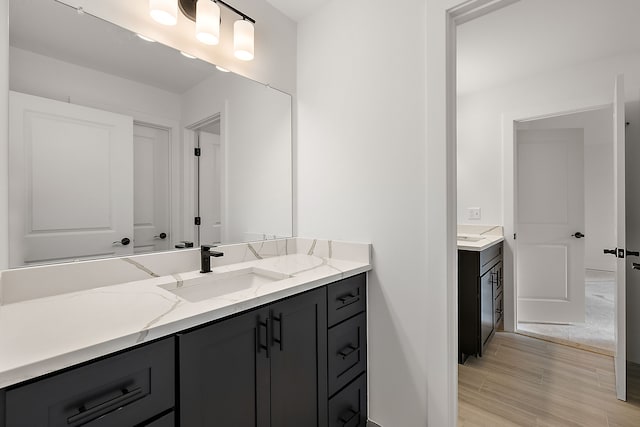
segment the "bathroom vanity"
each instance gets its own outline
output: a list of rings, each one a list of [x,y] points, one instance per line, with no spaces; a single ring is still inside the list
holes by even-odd
[[[226,255],[213,261],[212,273],[202,274],[197,271],[159,275],[157,258],[170,254],[158,254],[94,262],[96,271],[102,270],[101,262],[124,267],[114,278],[130,267],[150,276],[146,279],[21,300],[11,288],[18,284],[18,270],[2,272],[8,279],[0,282],[10,302],[0,305],[0,426],[185,426],[358,426],[366,421],[366,271],[370,270],[369,245],[302,239],[285,240],[233,245],[217,248]],[[74,264],[47,266],[53,278],[74,268]],[[199,250],[192,250],[192,261],[199,258]],[[27,275],[39,274],[31,269],[22,270]],[[75,265],[86,269],[87,262]]]
[[[459,241],[458,248],[458,303],[459,337],[459,363],[463,363],[471,355],[481,357],[488,343],[503,322],[503,238],[499,236],[480,237]]]

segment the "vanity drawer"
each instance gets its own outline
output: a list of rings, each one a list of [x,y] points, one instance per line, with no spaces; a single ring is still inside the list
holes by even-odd
[[[502,255],[503,250],[503,246],[502,241],[480,252],[480,264],[481,276],[489,269],[499,260]]]
[[[329,427],[352,427],[365,426],[367,419],[366,415],[367,413],[367,393],[366,374],[362,374],[360,377],[346,387],[329,401]]]
[[[328,326],[330,327],[359,313],[365,311],[366,307],[366,273],[361,274],[347,278],[335,283],[328,285],[327,295],[328,301],[327,305],[328,313]]]
[[[25,385],[6,391],[6,427],[61,426],[69,427],[82,426],[120,426],[124,427],[137,425],[174,406],[174,355],[175,349],[174,338],[170,338],[122,353]]]
[[[328,388],[330,396],[334,394],[360,374],[366,370],[366,314],[364,312],[330,329],[328,333],[328,365],[329,383]]]
[[[171,412],[154,421],[144,425],[144,427],[174,427],[175,425],[175,412]]]

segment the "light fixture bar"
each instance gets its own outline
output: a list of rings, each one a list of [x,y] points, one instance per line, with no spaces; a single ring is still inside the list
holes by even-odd
[[[180,9],[186,17],[195,22],[196,20],[196,4],[198,0],[180,0],[178,1]],[[223,6],[236,14],[240,16],[245,20],[249,21],[254,24],[257,22],[254,19],[232,6],[222,0],[215,0],[216,3]],[[199,0],[202,1],[214,1],[214,0]]]

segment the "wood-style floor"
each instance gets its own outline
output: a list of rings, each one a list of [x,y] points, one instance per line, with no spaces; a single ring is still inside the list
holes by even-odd
[[[628,379],[628,403],[616,400],[613,361],[611,357],[511,333],[497,333],[488,347],[486,354],[481,358],[470,357],[464,365],[459,365],[459,427],[538,426],[615,427],[640,427],[640,367],[630,364]]]

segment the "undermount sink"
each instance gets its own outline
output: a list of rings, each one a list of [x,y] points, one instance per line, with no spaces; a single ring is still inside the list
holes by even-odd
[[[172,283],[159,286],[190,302],[197,302],[233,293],[258,287],[265,284],[289,278],[290,276],[286,274],[267,270],[255,267],[250,267],[230,272],[216,273],[208,273],[176,283]]]
[[[458,241],[477,242],[484,239],[486,238],[482,236],[472,236],[458,235],[457,238]]]

